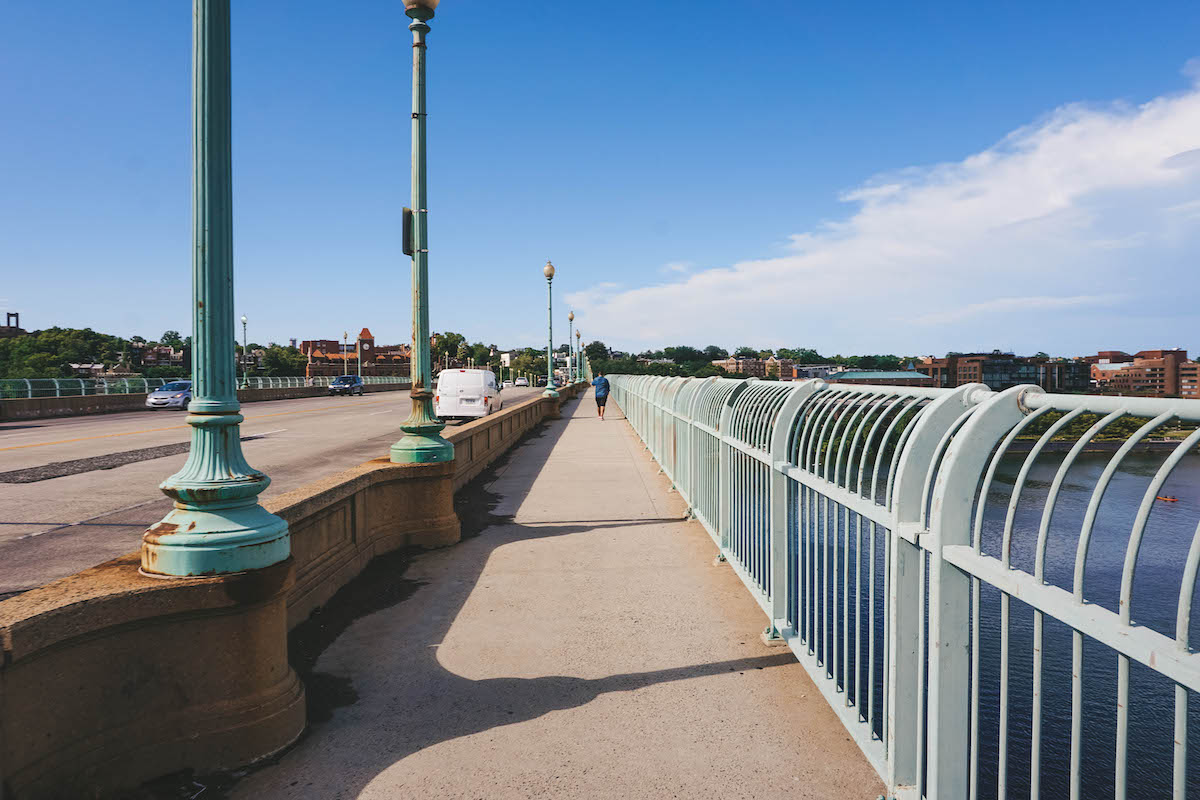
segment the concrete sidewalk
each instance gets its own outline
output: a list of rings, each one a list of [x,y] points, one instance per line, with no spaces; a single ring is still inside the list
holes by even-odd
[[[416,582],[408,599],[356,621],[322,654],[316,670],[358,699],[312,725],[303,740],[281,759],[240,781],[233,798],[765,798],[877,798],[883,786],[789,651],[760,644],[763,614],[728,566],[713,566],[714,544],[699,524],[682,522],[685,510],[612,402],[608,419],[600,423],[589,395],[516,451],[488,488],[499,496],[494,524],[455,547],[418,556],[398,581]]]

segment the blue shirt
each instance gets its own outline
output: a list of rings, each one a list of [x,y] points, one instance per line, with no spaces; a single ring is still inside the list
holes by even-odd
[[[595,397],[605,397],[609,394],[610,386],[609,382],[604,376],[599,376],[592,381],[592,385],[595,387]]]

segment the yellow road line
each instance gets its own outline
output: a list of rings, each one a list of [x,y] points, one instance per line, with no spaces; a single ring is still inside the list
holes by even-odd
[[[133,431],[81,437],[55,441],[12,446],[6,447],[0,447],[0,452],[5,451],[57,445],[98,439],[118,437],[189,428],[189,424],[179,425]],[[245,417],[246,422],[254,420],[280,416],[330,411],[353,406],[361,407],[381,404],[389,401],[383,400],[363,403],[347,403],[336,406],[302,410],[279,412]]]

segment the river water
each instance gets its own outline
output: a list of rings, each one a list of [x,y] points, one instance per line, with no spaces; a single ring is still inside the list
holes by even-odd
[[[1174,470],[1160,494],[1178,497],[1178,503],[1155,501],[1136,563],[1131,606],[1133,622],[1174,638],[1184,561],[1200,521],[1200,456],[1188,455]],[[1106,493],[1096,521],[1085,569],[1084,599],[1115,612],[1118,608],[1122,570],[1135,516],[1148,485],[1167,454],[1135,453],[1126,458]],[[1128,787],[1130,798],[1170,797],[1173,763],[1174,684],[1147,668],[1132,662],[1130,672]],[[1083,652],[1082,796],[1113,796],[1115,763],[1117,656],[1110,648],[1085,637]],[[1070,762],[1072,634],[1068,627],[1047,617],[1044,624],[1041,776],[1041,797],[1068,797]],[[1010,613],[1008,797],[1028,797],[1033,655],[1033,610],[1013,599]],[[1057,501],[1046,552],[1046,582],[1071,591],[1079,533],[1093,489],[1110,456],[1085,454],[1069,470]],[[996,786],[1001,622],[999,592],[984,586],[981,603],[980,750],[980,797],[996,798]],[[1038,528],[1048,490],[1064,456],[1052,453],[1039,458],[1026,481],[1015,519],[1012,552],[1012,566],[1033,573]],[[999,557],[1006,510],[1024,456],[1014,456],[1003,460],[985,508],[983,552]],[[1200,794],[1200,700],[1190,698],[1189,787]],[[1200,642],[1200,598],[1195,599],[1190,642]]]

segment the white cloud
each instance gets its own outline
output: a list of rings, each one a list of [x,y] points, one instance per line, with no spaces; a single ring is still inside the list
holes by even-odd
[[[660,270],[661,272],[683,274],[690,272],[694,265],[688,261],[672,261],[664,265]]]
[[[983,347],[997,340],[1028,350],[1139,346],[1187,335],[1170,329],[1117,330],[1124,310],[1149,292],[1167,316],[1195,304],[1194,254],[1200,243],[1200,218],[1194,204],[1200,188],[1200,87],[1138,105],[1065,106],[1005,136],[997,145],[962,160],[882,175],[841,195],[854,208],[847,217],[792,236],[782,254],[689,273],[661,284],[627,288],[599,285],[570,298],[591,333],[619,346],[661,345],[678,342],[810,345],[833,352],[916,352]]]
[[[1086,306],[1111,305],[1121,299],[1122,295],[1083,295],[1059,297],[1040,296],[999,298],[985,302],[968,304],[951,310],[920,315],[913,320],[917,325],[939,325],[962,321],[982,314],[1018,311],[1041,311]]]

